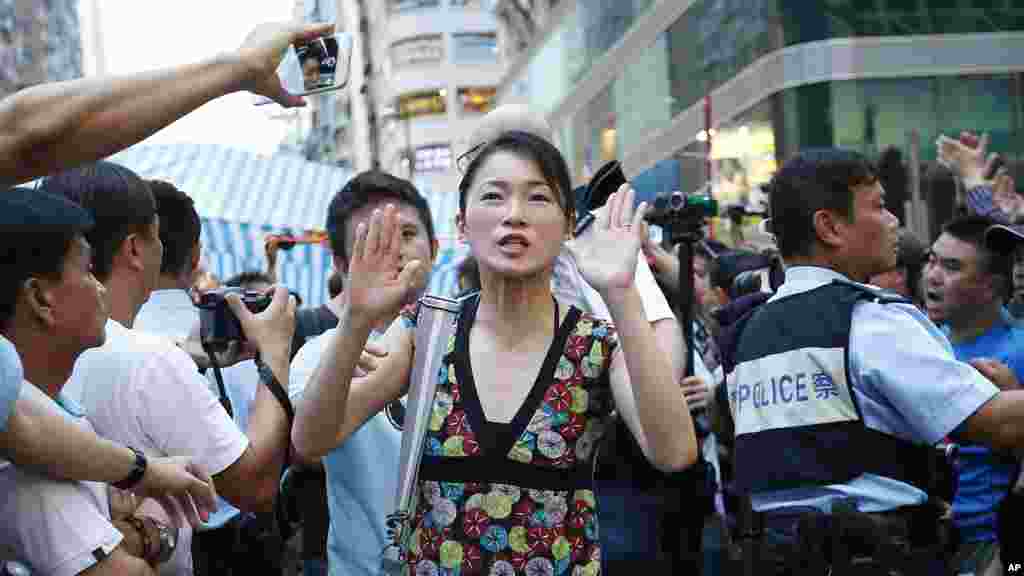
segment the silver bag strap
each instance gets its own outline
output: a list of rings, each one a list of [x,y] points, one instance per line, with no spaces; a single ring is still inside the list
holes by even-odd
[[[462,300],[457,300],[425,294],[419,301],[413,362],[403,427],[395,510],[387,519],[388,534],[391,540],[384,552],[396,546],[401,554],[403,542],[410,537],[412,530],[411,521],[415,511],[418,474],[427,430],[431,415],[440,370],[449,340],[455,333]]]

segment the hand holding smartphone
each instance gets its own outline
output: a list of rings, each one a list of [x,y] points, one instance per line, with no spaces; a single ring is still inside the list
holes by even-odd
[[[299,96],[304,96],[334,91],[346,86],[349,79],[352,48],[352,37],[346,33],[338,33],[334,35],[318,38],[304,44],[290,46],[277,70],[277,74],[283,87],[288,93]],[[262,106],[273,101],[259,96],[253,104]]]

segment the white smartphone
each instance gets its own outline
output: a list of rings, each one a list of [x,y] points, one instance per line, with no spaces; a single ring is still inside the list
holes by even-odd
[[[290,46],[277,70],[277,74],[285,90],[291,94],[301,96],[330,92],[345,87],[349,80],[352,46],[352,36],[346,33],[338,33],[331,36],[318,38],[306,44],[295,46]],[[255,105],[264,105],[274,101],[261,96],[255,100]]]

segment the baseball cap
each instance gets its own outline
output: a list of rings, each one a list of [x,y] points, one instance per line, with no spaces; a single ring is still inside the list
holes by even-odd
[[[748,251],[737,250],[719,254],[716,260],[716,267],[712,273],[711,282],[713,286],[720,287],[727,289],[731,286],[734,279],[740,274],[747,271],[770,268],[772,264],[772,259],[764,255]]]
[[[17,244],[27,244],[24,240],[26,236],[37,236],[72,230],[83,231],[95,225],[92,216],[82,207],[62,197],[42,191],[19,187],[0,193],[0,243],[6,251],[17,249]]]
[[[997,224],[989,227],[986,231],[985,236],[986,245],[992,250],[999,252],[1011,252],[1018,246],[1024,242],[1024,225],[1001,224]]]

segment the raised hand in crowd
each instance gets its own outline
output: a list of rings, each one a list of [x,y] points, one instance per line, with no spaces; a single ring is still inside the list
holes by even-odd
[[[643,220],[646,209],[646,202],[634,209],[635,191],[626,183],[609,198],[607,210],[599,211],[591,233],[586,242],[568,241],[567,245],[584,279],[606,299],[619,291],[632,287],[640,248],[646,235],[646,225]]]
[[[1016,221],[1024,215],[1024,197],[1017,193],[1014,179],[1010,175],[1006,168],[1001,168],[997,173],[993,182],[993,202],[1000,210],[1008,215],[1012,221]]]
[[[253,30],[237,50],[210,57],[197,63],[125,76],[84,78],[63,82],[40,84],[20,91],[0,101],[0,185],[8,186],[109,156],[144,139],[209,101],[233,92],[246,91],[267,97],[286,107],[303,106],[304,100],[285,91],[275,73],[288,46],[333,33],[333,24],[306,24],[294,23],[263,24]]]
[[[948,167],[957,177],[961,178],[965,187],[969,189],[986,184],[985,175],[989,173],[997,159],[998,155],[993,153],[986,156],[990,139],[988,134],[984,134],[979,138],[972,134],[964,132],[956,139],[941,135],[936,141],[939,162]]]
[[[356,232],[348,276],[345,283],[348,293],[349,307],[352,320],[372,327],[382,320],[393,318],[408,301],[410,295],[421,289],[426,277],[426,264],[415,259],[401,266],[401,231],[398,221],[397,208],[389,204],[384,210],[375,210],[368,224],[360,223]]]

